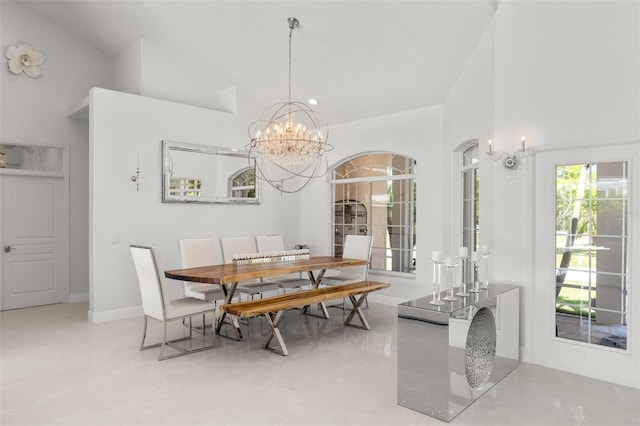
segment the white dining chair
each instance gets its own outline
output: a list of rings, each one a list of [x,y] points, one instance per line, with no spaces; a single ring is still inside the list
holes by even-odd
[[[349,283],[365,281],[368,279],[368,272],[373,242],[373,236],[367,235],[352,235],[350,234],[345,237],[342,258],[349,259],[356,259],[365,260],[367,264],[327,270],[320,284],[331,286],[336,285],[349,284]],[[343,300],[343,306],[337,306],[344,309],[346,300]],[[365,302],[368,307],[368,303],[365,298]]]
[[[183,268],[189,268],[219,264],[223,262],[219,259],[216,259],[214,241],[213,239],[203,238],[198,238],[194,239],[179,239],[179,245]],[[202,300],[213,301],[215,305],[219,301],[224,301],[225,297],[224,293],[219,285],[214,285],[184,281],[184,293],[186,297],[191,297]]]
[[[144,317],[144,324],[142,340],[139,349],[144,350],[160,346],[162,347],[157,359],[160,361],[214,348],[213,341],[210,346],[204,343],[205,335],[202,336],[204,346],[194,349],[188,349],[175,343],[192,339],[192,330],[190,326],[188,336],[171,340],[167,339],[167,323],[186,318],[190,321],[191,316],[200,315],[216,311],[213,303],[189,297],[171,299],[167,287],[166,281],[158,263],[158,250],[153,247],[131,245],[130,249],[137,275],[141,294]],[[163,326],[163,335],[161,343],[153,344],[145,346],[145,342],[149,318],[162,322]],[[178,351],[178,354],[163,355],[167,345]]]
[[[327,270],[321,283],[328,285],[347,284],[352,282],[365,281],[368,277],[368,271],[373,242],[373,236],[365,235],[346,235],[344,244],[342,258],[349,259],[358,259],[367,261],[365,265],[359,265]]]
[[[257,247],[254,237],[243,236],[241,237],[221,237],[220,241],[223,258],[223,263],[228,264],[233,263],[233,255],[239,254],[257,253]],[[237,290],[248,295],[253,300],[255,295],[260,295],[261,299],[265,292],[278,292],[280,286],[276,283],[255,279],[257,280],[243,281],[238,283]]]
[[[290,274],[286,274],[270,277],[269,276],[269,281],[276,282],[285,293],[287,289],[299,289],[304,286],[310,285],[309,279],[304,279],[300,273],[292,273]],[[281,235],[261,235],[255,237],[258,252],[276,252],[285,250],[283,238]]]

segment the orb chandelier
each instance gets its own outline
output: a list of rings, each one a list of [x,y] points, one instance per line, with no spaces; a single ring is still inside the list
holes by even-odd
[[[251,141],[248,147],[250,164],[254,167],[260,178],[281,192],[288,193],[298,192],[306,187],[316,178],[326,174],[328,165],[324,154],[334,148],[327,143],[328,131],[327,120],[304,103],[292,101],[291,92],[292,59],[291,50],[293,29],[299,25],[298,19],[291,17],[287,20],[289,27],[289,50],[288,101],[275,104],[268,108],[259,119],[249,126],[249,136]]]

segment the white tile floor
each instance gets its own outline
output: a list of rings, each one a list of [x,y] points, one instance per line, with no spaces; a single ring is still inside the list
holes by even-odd
[[[138,352],[142,318],[95,324],[87,322],[87,303],[77,303],[1,312],[1,424],[76,425],[179,425],[196,424],[219,425],[433,425],[446,423],[396,405],[396,307],[372,304],[367,314],[372,330],[368,331],[341,326],[341,311],[331,308],[332,320],[302,317],[297,310],[287,313],[285,337],[291,356],[283,357],[260,349],[260,334],[267,326],[256,321],[243,343],[216,337],[218,348],[209,351],[161,362],[156,361],[158,349]],[[452,421],[451,425],[640,425],[640,391],[537,366],[521,364],[517,369]],[[183,331],[179,326],[172,331],[179,334]]]

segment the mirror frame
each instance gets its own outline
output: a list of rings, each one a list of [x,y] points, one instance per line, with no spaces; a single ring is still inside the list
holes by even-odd
[[[244,150],[197,144],[166,140],[162,140],[162,203],[198,203],[221,204],[260,204],[260,190],[259,179],[256,173],[255,184],[255,197],[207,197],[199,198],[184,196],[170,194],[170,185],[172,162],[170,151],[183,151],[198,154],[242,158],[247,159],[247,168],[251,168],[251,163],[249,160],[249,152]]]

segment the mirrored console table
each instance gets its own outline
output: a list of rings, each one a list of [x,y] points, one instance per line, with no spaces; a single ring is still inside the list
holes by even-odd
[[[431,304],[432,296],[416,299],[398,305],[398,373],[397,396],[400,405],[448,422],[458,415],[472,403],[519,365],[519,287],[510,285],[490,284],[488,288],[439,306]]]

